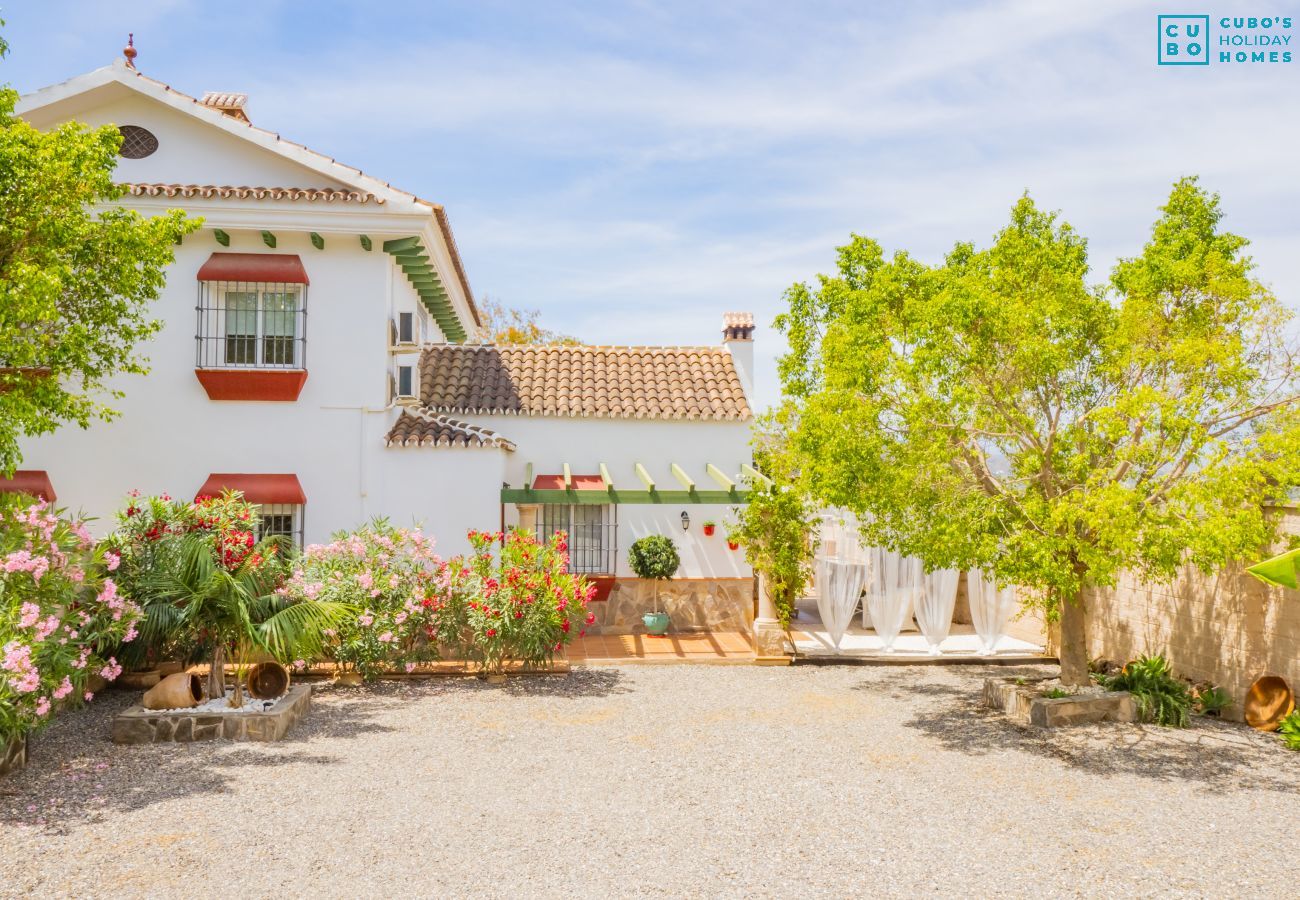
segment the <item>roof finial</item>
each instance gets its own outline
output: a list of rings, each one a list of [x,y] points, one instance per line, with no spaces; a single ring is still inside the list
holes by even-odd
[[[134,46],[133,33],[129,33],[127,45],[122,51],[125,58],[127,67],[135,68],[134,61],[138,52]]]

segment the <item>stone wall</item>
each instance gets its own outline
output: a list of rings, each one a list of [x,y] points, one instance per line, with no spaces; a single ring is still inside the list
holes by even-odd
[[[733,579],[676,579],[659,583],[659,607],[670,614],[672,631],[725,631],[750,632],[754,617],[754,578],[737,578]],[[590,632],[608,634],[644,633],[642,615],[654,609],[654,582],[631,578],[619,578],[615,584],[607,600],[589,604],[597,619]]]
[[[1236,565],[1208,576],[1191,567],[1183,570],[1172,584],[1146,584],[1127,572],[1115,588],[1091,590],[1087,599],[1089,655],[1122,663],[1144,653],[1163,653],[1179,674],[1223,686],[1235,700],[1229,716],[1241,718],[1240,703],[1253,680],[1266,673],[1281,675],[1296,689],[1300,689],[1300,592],[1267,587]],[[1284,512],[1283,532],[1294,533],[1300,529],[1300,511],[1291,509]]]

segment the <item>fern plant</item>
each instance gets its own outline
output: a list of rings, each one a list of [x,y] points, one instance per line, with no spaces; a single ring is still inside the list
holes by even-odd
[[[1281,721],[1277,732],[1288,748],[1300,752],[1300,709],[1292,712]]]
[[[1104,678],[1103,683],[1108,690],[1129,692],[1133,696],[1140,720],[1170,727],[1187,727],[1193,700],[1188,684],[1174,676],[1167,660],[1161,655],[1141,657],[1131,662],[1117,675]]]

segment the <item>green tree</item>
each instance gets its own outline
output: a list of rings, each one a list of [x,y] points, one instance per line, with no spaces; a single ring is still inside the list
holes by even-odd
[[[1086,243],[1070,226],[1023,197],[990,248],[958,243],[941,265],[927,265],[901,252],[887,260],[876,242],[857,236],[839,251],[838,275],[788,290],[790,309],[777,320],[792,348],[779,364],[789,415],[797,424],[790,441],[806,487],[815,498],[858,512],[868,539],[923,559],[929,567],[983,568],[1003,583],[1023,584],[1061,625],[1062,678],[1071,685],[1087,682],[1084,606],[1089,586],[1112,585],[1125,568],[1153,580],[1170,580],[1187,561],[1207,570],[1254,553],[1276,537],[1264,505],[1300,483],[1300,422],[1293,352],[1282,337],[1289,314],[1253,275],[1245,239],[1222,230],[1219,199],[1188,178],[1177,182],[1140,255],[1118,262],[1105,286],[1088,287]]]
[[[484,334],[488,343],[499,345],[520,344],[557,344],[572,345],[580,343],[576,338],[544,328],[539,324],[540,310],[509,308],[503,303],[486,296],[478,304]]]
[[[796,603],[808,584],[818,541],[816,530],[818,510],[810,497],[804,493],[793,468],[782,410],[765,420],[755,439],[755,458],[760,469],[772,479],[770,484],[752,483],[748,503],[739,509],[736,523],[728,532],[728,539],[742,545],[749,564],[764,576],[782,625],[787,627]]]
[[[164,283],[164,270],[173,260],[173,245],[200,225],[179,211],[147,219],[133,211],[106,205],[119,198],[123,190],[112,182],[121,136],[113,125],[92,129],[72,122],[43,133],[15,116],[16,91],[0,87],[0,298],[0,472],[11,472],[21,460],[19,438],[47,433],[70,421],[86,428],[93,419],[110,419],[115,413],[105,401],[121,397],[121,392],[104,389],[106,380],[118,374],[148,371],[136,346],[159,328],[148,312]],[[8,50],[0,39],[0,57]]]

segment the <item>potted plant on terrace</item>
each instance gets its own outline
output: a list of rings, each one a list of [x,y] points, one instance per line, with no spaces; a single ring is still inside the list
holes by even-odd
[[[670,616],[658,608],[659,581],[671,579],[680,565],[680,558],[675,544],[668,536],[652,535],[639,539],[629,547],[629,565],[638,578],[651,580],[654,586],[653,599],[654,611],[643,614],[643,621],[648,632],[653,635],[664,635],[670,626]]]
[[[717,524],[715,520],[710,519],[703,522],[703,531],[706,536],[713,536],[715,532]]]

